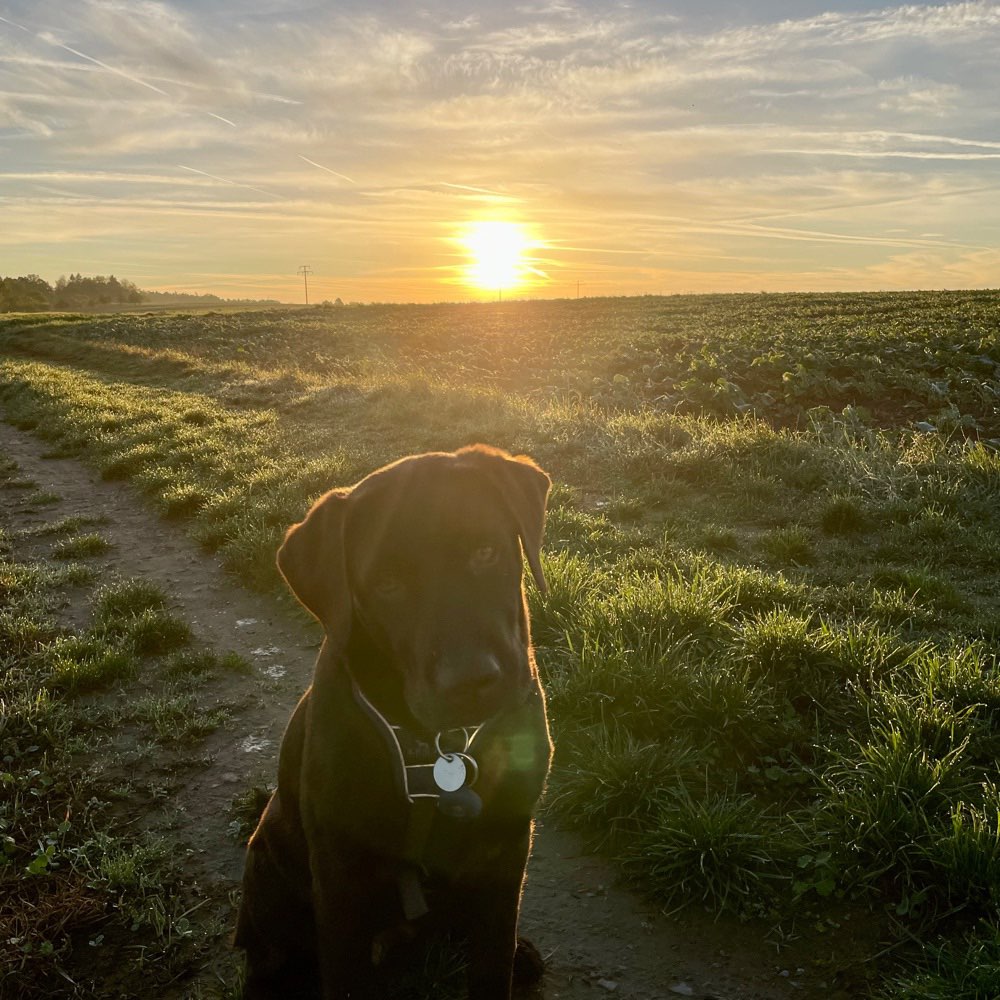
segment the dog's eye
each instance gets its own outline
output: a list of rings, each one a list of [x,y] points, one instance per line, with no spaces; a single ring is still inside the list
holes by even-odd
[[[392,575],[386,575],[376,580],[374,586],[374,590],[378,597],[389,600],[399,596],[403,593],[404,586],[399,577]]]
[[[486,569],[492,566],[497,562],[498,556],[498,550],[493,545],[482,545],[473,550],[470,559],[471,567],[475,570],[481,570]]]

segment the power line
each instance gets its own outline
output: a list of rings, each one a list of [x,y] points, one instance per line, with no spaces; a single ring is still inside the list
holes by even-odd
[[[309,265],[301,265],[298,269],[297,273],[303,275],[305,294],[305,304],[309,305],[308,288],[308,275],[313,272]]]

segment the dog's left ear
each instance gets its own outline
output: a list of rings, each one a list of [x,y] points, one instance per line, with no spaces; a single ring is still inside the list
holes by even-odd
[[[514,517],[524,552],[534,580],[543,596],[548,592],[540,560],[547,498],[551,485],[551,478],[528,456],[512,456],[504,452],[482,446],[474,446],[470,451],[478,453],[484,460],[484,466],[498,485],[501,495]]]
[[[339,646],[346,642],[351,619],[351,602],[345,566],[343,527],[347,498],[346,491],[331,491],[316,501],[303,521],[290,527],[277,554],[278,569],[295,596],[323,625],[330,641]]]

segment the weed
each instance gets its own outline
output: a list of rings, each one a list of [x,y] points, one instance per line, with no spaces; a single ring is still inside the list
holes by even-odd
[[[653,828],[634,845],[626,860],[627,864],[638,865],[649,878],[648,889],[669,904],[689,894],[711,903],[714,907],[748,913],[761,913],[772,893],[775,880],[784,878],[782,859],[774,850],[788,841],[787,834],[777,832],[772,818],[762,813],[752,797],[714,792],[695,797],[686,787],[661,796],[657,804],[657,820]]]
[[[32,529],[27,533],[33,536],[75,535],[82,528],[107,524],[107,518],[102,517],[71,515]]]
[[[230,812],[234,817],[229,826],[229,833],[242,843],[246,843],[259,821],[264,809],[275,788],[264,781],[258,781],[236,796],[231,803]]]
[[[148,608],[127,618],[119,618],[105,626],[109,634],[120,637],[138,654],[144,656],[157,656],[171,652],[189,643],[192,635],[190,628],[185,622],[161,610]]]
[[[70,638],[64,641],[55,643],[45,651],[45,659],[49,667],[48,684],[51,688],[74,693],[106,687],[113,682],[134,678],[139,668],[134,654],[129,650],[95,640],[82,640]]]
[[[61,540],[53,546],[52,553],[55,558],[62,559],[77,559],[95,556],[103,554],[111,548],[111,543],[101,535],[94,533],[80,535],[75,535],[69,538]]]
[[[163,663],[163,670],[169,676],[179,677],[188,676],[214,675],[224,671],[233,673],[248,674],[252,671],[252,666],[245,658],[232,651],[221,656],[209,650],[179,650],[166,657]]]
[[[206,709],[198,697],[190,693],[170,693],[163,695],[150,695],[136,701],[133,707],[135,718],[151,726],[156,735],[161,741],[182,744],[201,738],[212,732],[229,718],[228,709],[221,707]]]
[[[761,540],[762,548],[771,559],[781,564],[806,565],[815,561],[815,553],[809,536],[803,528],[793,526],[776,529],[765,534]]]
[[[1000,995],[1000,932],[992,921],[983,921],[976,933],[966,933],[964,940],[952,941],[939,939],[928,946],[922,968],[915,968],[903,975],[894,975],[889,983],[878,994],[881,1000],[986,1000]]]
[[[53,491],[37,490],[25,496],[24,502],[27,507],[42,507],[51,506],[61,501],[62,497]]]
[[[95,595],[93,602],[93,610],[96,621],[106,625],[115,620],[136,615],[146,611],[157,611],[165,607],[167,599],[161,588],[150,582],[139,579],[132,579],[102,587]]]
[[[825,502],[820,510],[819,521],[822,531],[832,535],[847,535],[866,531],[870,523],[869,516],[862,502],[856,498],[848,495],[834,495]]]
[[[607,731],[599,727],[574,742],[558,774],[550,807],[571,815],[584,827],[604,841],[621,844],[623,838],[652,826],[658,797],[665,791],[687,781],[697,781],[708,769],[710,761],[690,743],[678,738],[668,744],[655,741],[642,742],[626,731]]]

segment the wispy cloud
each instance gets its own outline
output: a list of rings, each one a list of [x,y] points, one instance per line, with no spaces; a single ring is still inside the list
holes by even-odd
[[[983,2],[873,6],[808,0],[778,19],[739,14],[778,5],[724,5],[725,19],[707,5],[681,0],[665,14],[659,4],[556,0],[504,8],[478,0],[456,16],[374,0],[358,15],[340,7],[120,0],[8,0],[0,21],[0,194],[6,201],[1,243],[23,271],[57,272],[127,239],[130,259],[148,273],[164,253],[189,256],[184,274],[221,275],[273,275],[306,253],[315,269],[345,281],[342,297],[434,298],[432,271],[441,245],[461,223],[478,216],[516,218],[539,231],[538,294],[586,273],[590,291],[687,288],[840,287],[902,281],[906,266],[923,283],[937,261],[942,280],[982,281],[1000,223],[997,190],[1000,6]]]
[[[178,164],[179,169],[200,175],[222,184],[234,187],[246,188],[269,197],[280,198],[284,196],[254,186],[249,184],[218,176],[218,175],[182,164]]]
[[[44,41],[68,52],[128,81],[166,97],[170,96],[166,91],[135,76],[110,65],[105,62],[58,41],[50,32],[41,32],[37,36]]]

